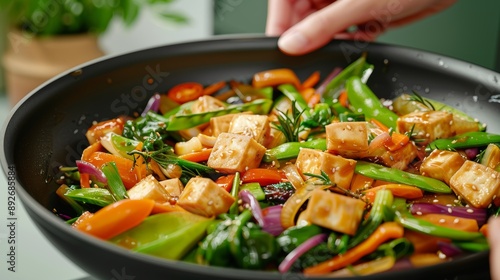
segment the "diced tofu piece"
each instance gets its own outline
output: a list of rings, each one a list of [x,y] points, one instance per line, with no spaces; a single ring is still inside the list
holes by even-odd
[[[464,118],[456,114],[453,114],[453,118],[452,129],[456,135],[462,134],[468,132],[478,131],[479,129],[479,123],[476,121],[471,121]]]
[[[348,159],[325,152],[313,149],[304,148],[300,150],[295,164],[302,173],[308,173],[320,175],[322,171],[326,173],[331,181],[333,183],[344,189],[348,189],[350,185],[354,172],[356,161],[351,159]]]
[[[481,164],[482,164],[489,167],[495,170],[500,163],[500,149],[497,145],[493,144],[489,144],[485,150],[483,156],[481,160]]]
[[[358,199],[327,191],[317,189],[313,191],[308,203],[306,210],[305,217],[309,222],[332,230],[351,235],[355,234],[362,218],[365,206],[364,202]]]
[[[174,147],[174,152],[178,155],[182,155],[195,152],[202,151],[203,147],[198,137],[194,137],[184,142],[177,142]]]
[[[426,112],[415,112],[399,117],[397,123],[398,129],[400,133],[406,133],[413,130],[413,134],[412,137],[417,140],[418,144],[425,145],[439,138],[447,138],[453,136],[454,132],[452,128],[453,120],[453,114],[445,111],[428,111]]]
[[[413,161],[417,157],[418,151],[416,146],[411,142],[409,142],[402,147],[394,151],[388,151],[383,145],[375,149],[370,149],[367,153],[365,158],[371,161],[393,168],[404,170],[408,168],[409,163]]]
[[[209,95],[204,95],[200,97],[192,104],[191,109],[192,113],[199,113],[213,111],[219,110],[225,108],[225,104],[221,101]]]
[[[249,169],[258,167],[267,149],[249,136],[229,133],[221,133],[218,137],[206,165],[226,174],[227,173],[243,172]]]
[[[250,136],[255,139],[258,143],[263,144],[265,137],[266,133],[269,128],[269,119],[267,115],[238,115],[233,117],[228,132]]]
[[[368,149],[368,127],[366,122],[336,122],[325,126],[327,142],[327,150],[332,153],[352,158],[354,157],[361,158]]]
[[[375,180],[361,174],[354,174],[352,180],[351,179],[351,184],[349,189],[353,192],[357,192],[368,189],[369,188],[373,185]]]
[[[423,160],[420,169],[420,173],[425,176],[431,177],[445,182],[449,185],[451,177],[457,172],[466,160],[458,152],[439,150],[434,150]]]
[[[181,181],[177,178],[172,178],[174,179],[170,179],[164,180],[159,182],[162,186],[170,195],[170,196],[179,197],[182,192],[184,188],[184,187]]]
[[[471,206],[479,208],[487,208],[499,192],[500,188],[500,173],[486,166],[480,164],[473,161],[467,160],[455,174],[450,178],[450,186],[457,195]]]
[[[235,198],[224,189],[218,186],[215,182],[208,178],[194,177],[189,180],[184,189],[176,204],[180,206],[184,209],[192,213],[207,217],[212,217],[227,212],[232,204],[235,202]]]
[[[163,203],[168,202],[171,197],[169,193],[165,189],[154,177],[153,175],[148,175],[127,191],[128,195],[131,199],[151,199],[159,203]]]
[[[212,129],[212,135],[216,137],[220,134],[226,132],[228,132],[231,124],[231,122],[235,116],[246,114],[252,114],[249,112],[243,112],[241,113],[229,114],[222,116],[214,117],[210,119],[210,126]]]

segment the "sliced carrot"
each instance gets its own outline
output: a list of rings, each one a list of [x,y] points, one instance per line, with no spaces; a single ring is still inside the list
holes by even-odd
[[[226,87],[227,84],[226,81],[220,81],[215,83],[214,83],[208,86],[203,89],[203,95],[211,95],[217,92],[225,87]]]
[[[113,132],[121,135],[122,134],[125,122],[126,122],[124,118],[119,117],[119,118],[112,119],[99,122],[93,125],[87,130],[86,135],[88,142],[92,144],[99,141],[101,137],[102,137],[109,132]]]
[[[203,149],[200,151],[194,152],[182,155],[179,156],[179,158],[187,160],[194,162],[203,162],[208,160],[212,151],[212,148],[205,148],[207,149]]]
[[[274,184],[285,181],[286,177],[285,173],[281,171],[276,169],[258,168],[254,168],[246,171],[241,177],[242,183],[251,183],[256,182],[260,184],[261,186],[265,186],[270,184]]]
[[[395,132],[394,131],[391,135],[390,141],[386,141],[384,144],[385,147],[390,151],[395,151],[403,147],[407,144],[409,143],[410,139],[407,135]]]
[[[79,224],[93,216],[94,214],[88,211],[86,211],[82,213],[75,222],[72,223],[72,227],[77,227]]]
[[[316,92],[314,88],[305,88],[301,90],[300,93],[306,102],[311,99],[314,94],[316,94]]]
[[[382,189],[387,189],[391,191],[394,196],[409,199],[413,199],[422,198],[424,194],[422,190],[414,186],[402,184],[390,183],[392,184],[387,184],[374,187],[369,189],[364,192],[365,198],[372,202],[373,202],[375,198],[376,192]]]
[[[89,161],[88,160],[93,153],[99,151],[104,151],[101,142],[96,142],[88,146],[84,149],[82,153],[81,160],[85,161]]]
[[[81,188],[90,188],[90,175],[87,173],[81,173],[80,176],[80,184]]]
[[[218,185],[223,188],[227,191],[230,192],[232,188],[232,186],[234,179],[235,175],[233,174],[229,174],[231,175],[222,176],[220,177],[215,181],[217,185]]]
[[[271,86],[277,86],[283,84],[291,84],[296,87],[297,91],[301,89],[301,85],[300,81],[296,75],[295,72],[290,69],[286,68],[278,68],[280,69],[275,69],[259,72],[254,74],[252,82],[252,86],[256,88],[261,88]]]
[[[486,237],[488,237],[488,224],[484,224],[480,227],[479,231]]]
[[[340,94],[338,98],[338,100],[341,106],[345,107],[347,108],[349,104],[348,103],[348,98],[347,91],[345,90],[343,90]]]
[[[173,87],[168,91],[167,96],[174,101],[181,104],[198,99],[199,97],[203,95],[203,87],[200,83],[194,82],[186,82],[177,85]]]
[[[376,126],[380,129],[386,132],[390,131],[389,130],[389,128],[379,121],[375,119],[370,119],[370,122]]]
[[[478,232],[479,230],[477,220],[459,217],[443,214],[437,214],[431,213],[433,214],[426,214],[415,216],[420,219],[425,220],[434,224],[441,226],[458,230],[473,232]]]
[[[386,222],[379,226],[368,238],[358,245],[350,249],[346,252],[335,256],[329,260],[325,261],[313,266],[304,269],[304,275],[316,275],[325,274],[352,264],[359,260],[363,257],[373,252],[382,244],[391,239],[399,238],[403,236],[404,230],[402,226],[394,222]]]
[[[111,204],[102,208],[91,216],[75,226],[75,228],[99,238],[107,240],[136,226],[142,222],[145,218],[149,216],[155,204],[154,200],[146,199],[135,200],[129,199],[124,199]]]
[[[442,242],[450,243],[451,241],[450,239],[438,237],[410,230],[405,230],[404,237],[408,239],[413,245],[414,253],[434,253],[438,251],[439,247],[439,243]]]
[[[438,264],[443,262],[447,260],[445,259],[444,259],[439,256],[435,253],[423,253],[419,254],[414,254],[409,257],[409,260],[411,264],[415,267],[423,267]]]
[[[132,160],[111,154],[103,152],[94,152],[87,161],[99,168],[104,164],[110,162],[115,162],[116,165],[121,178],[126,188],[129,189],[139,182],[144,177],[138,177],[137,175],[138,173],[133,169],[136,168],[144,168],[144,170],[141,170],[141,174],[146,175],[147,170],[145,170],[145,166],[143,165],[136,167],[134,167],[134,162]]]
[[[315,71],[307,78],[306,79],[302,84],[302,88],[312,88],[319,82],[320,78],[320,73],[319,71]]]
[[[374,179],[368,177],[361,174],[354,174],[354,175],[351,181],[350,189],[353,193],[354,192],[365,190],[372,186],[373,182],[374,184]]]

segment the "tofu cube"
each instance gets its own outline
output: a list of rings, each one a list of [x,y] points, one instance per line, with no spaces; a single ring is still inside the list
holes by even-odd
[[[265,135],[269,128],[269,119],[267,115],[235,115],[232,120],[228,132],[250,136],[255,139],[258,143],[263,144],[265,139]]]
[[[452,127],[453,121],[453,114],[445,111],[428,111],[426,112],[415,112],[399,117],[397,123],[398,129],[400,133],[406,133],[412,131],[413,127],[413,133],[412,137],[417,140],[418,144],[425,145],[435,140],[441,138],[447,138],[452,136],[455,134]]]
[[[207,165],[223,173],[228,173],[243,172],[249,169],[258,167],[267,149],[250,136],[230,133],[223,133],[218,136],[207,163]]]
[[[420,173],[425,176],[431,177],[445,182],[449,185],[451,177],[457,172],[466,160],[458,152],[439,150],[434,150],[423,160],[420,169]]]
[[[453,118],[452,131],[453,129],[455,135],[464,134],[462,133],[477,131],[479,130],[479,122],[466,119],[463,117],[457,114],[453,114]]]
[[[348,156],[350,157],[358,155],[361,157],[368,149],[368,127],[366,122],[336,122],[325,126],[327,143],[327,150],[332,153],[344,156]]]
[[[174,152],[178,155],[182,155],[195,152],[201,151],[203,148],[201,142],[198,137],[193,137],[187,141],[181,142],[177,142],[174,147]]]
[[[305,211],[304,219],[308,220],[311,223],[339,232],[351,235],[355,234],[362,218],[365,206],[365,203],[361,200],[335,193],[318,189],[315,189],[312,193]]]
[[[355,160],[345,158],[325,152],[313,149],[302,148],[299,153],[295,164],[302,173],[308,173],[320,175],[321,171],[325,172],[333,183],[345,189],[349,189],[350,184],[353,176],[356,163]]]
[[[231,122],[235,116],[243,114],[250,114],[248,113],[242,112],[244,113],[229,114],[222,116],[214,117],[210,119],[210,126],[212,130],[212,135],[216,137],[220,134],[226,132],[228,132],[231,124]]]
[[[485,150],[482,158],[480,163],[493,169],[496,169],[497,167],[500,163],[500,147],[495,144],[490,143]]]
[[[200,97],[191,105],[191,109],[192,113],[200,113],[214,111],[218,110],[223,109],[225,108],[225,104],[221,101],[216,98],[209,95],[204,95]]]
[[[225,190],[217,185],[215,182],[208,178],[196,177],[190,179],[186,185],[177,202],[177,205],[190,212],[199,215],[207,217],[213,217],[228,211],[231,206],[235,201],[235,198]]]
[[[128,195],[130,199],[151,199],[159,203],[163,203],[168,202],[171,197],[169,193],[165,189],[154,177],[153,175],[148,175],[127,191]]]
[[[487,208],[492,202],[499,192],[500,188],[500,173],[486,166],[480,164],[473,161],[467,160],[454,175],[450,178],[450,186],[457,195],[471,206],[479,208]]]
[[[174,178],[165,180],[159,182],[162,186],[170,195],[170,196],[179,197],[182,192],[184,188],[183,184],[182,183],[179,179],[180,178]]]

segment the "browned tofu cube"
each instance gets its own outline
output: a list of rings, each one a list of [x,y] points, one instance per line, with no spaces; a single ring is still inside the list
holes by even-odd
[[[331,181],[332,182],[342,188],[347,189],[349,188],[354,172],[356,161],[351,159],[347,159],[342,157],[318,150],[303,148],[300,151],[296,161],[297,168],[303,173],[308,173],[320,175],[322,171],[326,173]]]
[[[258,167],[267,149],[250,136],[230,133],[223,133],[218,136],[207,163],[207,165],[223,173],[228,173],[243,172],[249,169]]]
[[[368,149],[368,127],[366,122],[336,122],[325,126],[327,142],[327,150],[335,154],[352,157],[358,155],[361,157]]]
[[[431,177],[445,182],[449,185],[451,177],[459,170],[462,165],[466,160],[457,152],[448,151],[440,150],[434,150],[423,160],[420,169],[420,173],[425,176]]]
[[[195,177],[189,180],[179,198],[176,204],[184,209],[192,213],[207,217],[212,217],[227,212],[231,206],[235,201],[234,197],[224,189],[218,186],[215,182],[208,178]]]
[[[478,131],[479,129],[479,122],[466,119],[457,114],[453,114],[453,120],[452,129],[456,135],[462,134],[468,132]]]
[[[163,203],[168,202],[171,197],[169,193],[165,189],[152,175],[148,175],[127,191],[128,196],[132,199],[151,199],[159,203]]]
[[[499,192],[500,188],[500,173],[486,166],[480,164],[473,161],[467,160],[455,174],[450,178],[450,186],[457,195],[471,206],[479,208],[487,208]]]
[[[200,97],[192,104],[191,109],[192,113],[199,113],[213,111],[219,110],[225,108],[225,104],[221,101],[209,95],[204,95]]]
[[[235,116],[243,114],[252,114],[250,113],[245,112],[241,113],[229,114],[222,116],[214,117],[210,119],[210,126],[212,130],[212,135],[216,137],[220,134],[226,132],[228,132],[231,124],[231,122]]]
[[[265,139],[265,135],[269,128],[269,119],[267,115],[257,115],[241,114],[233,117],[228,132],[250,136],[255,139],[258,143],[263,144]]]
[[[413,130],[412,138],[416,140],[418,144],[425,145],[439,138],[447,138],[453,136],[454,132],[452,127],[453,121],[453,114],[445,111],[429,111],[425,112],[415,112],[399,117],[397,123],[398,129],[400,133],[407,133]]]
[[[351,235],[355,234],[362,218],[365,206],[364,202],[358,199],[327,191],[316,189],[312,193],[305,211],[306,212],[303,218],[312,223],[332,230]]]
[[[180,178],[174,178],[165,180],[159,182],[168,193],[172,196],[179,197],[182,192],[184,188],[183,184],[182,183],[179,179]]]
[[[409,142],[402,147],[394,151],[390,151],[383,145],[373,149],[369,149],[364,158],[370,161],[375,162],[390,167],[398,169],[403,170],[407,169],[410,162],[411,162],[417,157],[418,153],[417,147],[411,142]]]

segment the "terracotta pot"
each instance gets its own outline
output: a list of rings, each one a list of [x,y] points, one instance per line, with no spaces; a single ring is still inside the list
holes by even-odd
[[[69,35],[38,38],[16,31],[12,31],[8,33],[9,44],[3,58],[6,81],[6,89],[10,104],[15,104],[31,91],[49,79],[69,69],[87,61],[100,57],[104,54],[98,44],[97,36],[90,34]]]

